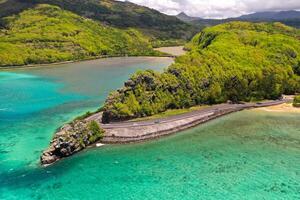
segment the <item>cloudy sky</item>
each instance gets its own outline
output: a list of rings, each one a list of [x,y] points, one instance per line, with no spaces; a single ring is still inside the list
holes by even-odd
[[[153,8],[167,14],[175,15],[182,11],[186,13],[191,16],[195,16],[207,18],[223,18],[240,16],[241,15],[261,11],[268,11],[289,10],[293,9],[298,11],[300,8],[300,0],[128,0],[131,2]]]

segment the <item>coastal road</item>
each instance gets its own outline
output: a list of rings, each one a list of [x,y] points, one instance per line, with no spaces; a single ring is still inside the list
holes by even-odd
[[[227,110],[237,110],[235,111],[253,108],[265,107],[277,105],[282,104],[288,102],[285,100],[274,100],[276,101],[271,101],[256,103],[234,104],[222,104],[211,106],[210,107],[199,110],[193,111],[186,113],[158,119],[153,119],[149,120],[132,122],[132,121],[119,122],[115,122],[107,124],[101,124],[101,127],[105,129],[125,128],[136,127],[149,126],[153,125],[169,123],[180,120],[193,117],[196,116],[201,116],[205,117],[208,116],[213,115],[218,112],[223,112]],[[94,116],[90,116],[89,120],[95,120],[99,122],[100,124],[101,119],[101,115],[99,114]]]
[[[102,113],[96,113],[89,117],[85,118],[86,122],[94,121],[98,122],[105,131],[103,138],[99,142],[108,144],[119,143],[129,143],[142,141],[161,137],[187,129],[224,115],[246,109],[264,107],[282,104],[287,102],[289,100],[280,100],[276,101],[272,101],[256,103],[234,104],[221,104],[208,107],[198,110],[183,114],[157,119],[148,120],[132,122],[131,121],[123,122],[118,122],[107,124],[101,124]],[[78,121],[78,123],[72,126],[71,124],[66,125],[59,129],[51,143],[51,145],[48,149],[44,151],[41,157],[41,163],[44,165],[49,165],[59,160],[63,157],[71,155],[83,149],[79,142],[79,149],[75,148],[74,141],[68,141],[63,144],[72,145],[72,149],[77,149],[76,151],[71,151],[61,157],[61,152],[60,146],[62,135],[66,135],[70,134],[77,137],[77,130],[73,127],[82,127],[82,121]],[[96,143],[96,147],[101,146],[104,144]],[[65,138],[71,138],[70,136]],[[57,148],[60,149],[58,152]]]

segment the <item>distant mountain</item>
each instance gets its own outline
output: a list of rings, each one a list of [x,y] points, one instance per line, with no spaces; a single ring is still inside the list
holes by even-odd
[[[102,23],[119,28],[137,28],[154,39],[165,40],[184,40],[189,39],[198,31],[195,27],[180,20],[173,16],[169,16],[161,13],[155,10],[128,2],[123,2],[111,0],[4,0],[0,1],[0,18],[6,16],[17,14],[26,9],[34,7],[37,4],[48,4],[58,6],[63,9],[70,11],[78,15],[102,22]]]
[[[187,13],[182,12],[177,15],[176,16],[177,18],[185,22],[189,22],[201,19],[200,17],[191,17],[186,14]]]
[[[217,25],[224,22],[223,20],[213,19],[206,19],[199,17],[192,17],[183,12],[182,12],[175,16],[182,21],[190,24],[199,28],[200,29],[202,29],[206,27],[211,26]]]
[[[272,20],[270,21],[277,20],[282,20],[299,19],[300,21],[300,13],[299,11],[291,10],[289,11],[269,12],[259,12],[251,14],[245,15],[241,15],[243,16],[238,17],[239,19],[252,20]]]
[[[212,26],[232,21],[239,21],[260,22],[281,22],[287,25],[289,25],[295,27],[300,28],[300,11],[291,10],[289,11],[267,12],[260,12],[239,16],[241,17],[222,19],[206,19],[194,17],[189,16],[184,13],[181,13],[175,17],[185,22],[202,27]]]
[[[183,12],[182,12],[175,16],[179,19],[184,22],[192,24],[195,26],[202,28],[209,26],[217,25],[224,22],[223,20],[213,19],[206,19],[199,17],[192,17]]]
[[[298,11],[290,10],[292,11],[288,11],[270,12],[259,12],[247,15],[244,15],[237,18],[233,18],[233,20],[249,21],[256,22],[275,22],[275,21],[284,23],[284,24],[295,27],[300,28],[300,12]]]

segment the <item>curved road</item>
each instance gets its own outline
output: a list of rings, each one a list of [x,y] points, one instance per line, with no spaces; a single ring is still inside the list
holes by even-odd
[[[89,121],[93,120],[98,121],[101,125],[101,127],[105,129],[122,128],[138,127],[143,126],[147,126],[151,125],[168,123],[179,120],[192,117],[194,116],[198,116],[202,115],[204,117],[207,115],[212,115],[216,113],[214,112],[219,112],[229,110],[229,109],[238,111],[239,110],[249,109],[252,108],[265,107],[277,105],[282,104],[287,102],[287,100],[277,100],[273,101],[270,101],[258,103],[233,104],[222,104],[216,105],[206,108],[199,110],[186,113],[178,115],[176,115],[164,118],[141,121],[133,122],[128,121],[122,122],[115,122],[107,124],[102,124],[101,121],[101,113],[98,113],[92,116],[87,119]]]

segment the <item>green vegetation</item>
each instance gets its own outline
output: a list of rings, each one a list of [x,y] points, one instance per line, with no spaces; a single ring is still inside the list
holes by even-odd
[[[88,126],[88,130],[92,132],[92,136],[90,137],[89,138],[89,142],[92,143],[93,143],[102,138],[103,138],[104,134],[104,130],[101,128],[100,127],[96,121],[91,121]]]
[[[79,120],[80,121],[85,119],[97,113],[102,112],[104,108],[102,107],[99,108],[95,111],[91,112],[89,111],[80,116],[76,117],[74,120],[74,121]]]
[[[104,136],[105,131],[99,125],[96,121],[85,122],[84,120],[74,120],[70,125],[71,128],[67,131],[66,130],[65,135],[61,136],[60,134],[60,137],[65,141],[72,141],[74,145],[78,142],[80,144],[80,148],[84,148],[89,145],[94,143],[99,140],[103,138]]]
[[[41,4],[31,9],[23,11],[22,13],[2,19],[2,24],[4,28],[0,29],[0,66],[25,65],[30,64],[50,63],[71,60],[80,60],[94,57],[117,56],[122,56],[127,55],[131,56],[144,55],[161,55],[153,50],[148,38],[142,35],[139,31],[132,29],[121,30],[116,28],[111,28],[86,18],[81,17],[68,11],[65,11],[56,6]]]
[[[97,112],[91,112],[89,111],[84,114],[75,118],[75,122],[77,120],[82,120],[86,119],[86,118],[91,116],[92,115],[96,113]]]
[[[155,46],[160,45],[167,45],[171,42],[177,44],[191,38],[198,30],[193,26],[181,21],[175,17],[163,14],[155,10],[128,2],[123,2],[112,0],[34,0],[8,0],[0,5],[0,18],[6,16],[19,13],[25,9],[31,8],[38,4],[48,4],[57,6],[63,9],[84,17],[92,19],[107,25],[123,29],[134,28],[139,30],[149,37],[150,37]]]
[[[234,102],[245,101],[252,101],[266,99],[275,99],[279,97],[283,94],[292,94],[300,91],[300,79],[299,75],[300,57],[300,35],[299,30],[284,25],[279,23],[263,23],[231,22],[206,29],[194,37],[190,43],[185,46],[191,51],[183,56],[177,58],[175,63],[162,73],[158,73],[150,70],[137,72],[125,84],[123,88],[110,94],[105,104],[103,118],[104,123],[115,120],[123,120],[153,115],[170,109],[187,108],[195,105],[220,103],[230,100]]]
[[[164,118],[177,115],[188,113],[194,111],[200,110],[209,107],[205,105],[201,105],[203,106],[194,106],[189,108],[175,109],[170,109],[165,111],[151,116],[139,118],[136,118],[129,121],[131,121],[133,122],[147,120],[151,120]]]
[[[300,107],[300,95],[296,95],[298,96],[295,96],[293,103],[293,106],[296,107]]]

